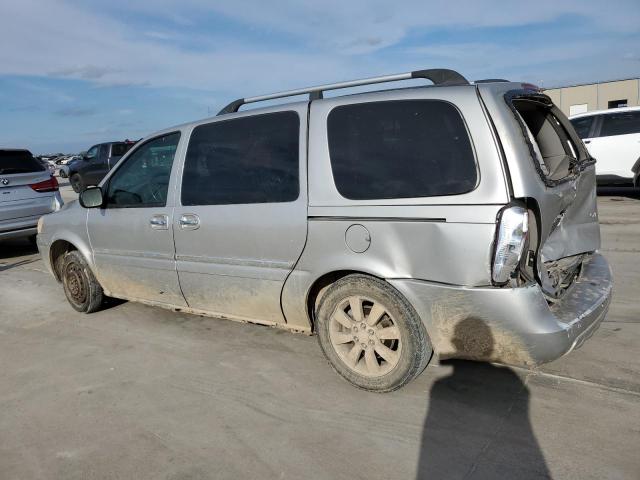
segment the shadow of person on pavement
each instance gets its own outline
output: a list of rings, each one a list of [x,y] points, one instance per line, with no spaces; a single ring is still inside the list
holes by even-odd
[[[441,361],[441,365],[453,366],[452,374],[436,381],[431,389],[428,410],[423,429],[417,474],[418,480],[429,479],[539,479],[551,477],[529,420],[529,391],[520,378],[509,367],[499,367],[486,363],[458,360]],[[453,343],[458,352],[475,352],[483,356],[490,356],[493,350],[493,336],[485,323],[476,319],[466,319],[456,326]]]

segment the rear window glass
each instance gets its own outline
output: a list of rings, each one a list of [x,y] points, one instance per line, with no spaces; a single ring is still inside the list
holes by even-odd
[[[288,202],[295,201],[299,195],[299,118],[297,113],[288,111],[244,117],[206,124],[194,128],[189,143],[185,161],[181,193],[182,204],[186,206]]]
[[[34,158],[32,154],[28,151],[16,151],[0,150],[0,174],[13,174],[37,172],[45,170],[44,165]]]
[[[558,119],[552,112],[550,108],[535,101],[525,100],[515,100],[513,104],[528,129],[540,167],[544,175],[550,180],[560,180],[568,176],[574,163],[577,159],[577,149],[571,140],[567,132]]]
[[[116,156],[122,156],[128,151],[136,144],[132,142],[133,143],[116,143],[112,144],[111,155],[115,157]]]
[[[595,116],[588,116],[584,117],[581,117],[570,120],[576,132],[581,139],[589,138],[590,133],[592,126],[594,122]]]
[[[608,114],[602,116],[602,124],[599,136],[612,136],[630,134],[640,133],[640,111],[627,111],[629,112],[624,112]]]
[[[408,198],[461,194],[473,190],[477,183],[477,170],[471,142],[461,115],[455,107],[447,102],[435,100],[411,100],[362,103],[334,108],[328,118],[328,136],[330,157],[334,180],[339,193],[346,198],[356,200]]]

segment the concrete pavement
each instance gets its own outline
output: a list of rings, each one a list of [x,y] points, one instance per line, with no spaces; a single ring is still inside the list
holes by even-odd
[[[637,297],[640,287],[640,201],[636,198],[605,196],[599,198],[604,252],[611,263],[616,280],[615,297],[608,318],[591,340],[578,350],[536,372],[467,362],[433,363],[417,380],[398,392],[381,395],[359,391],[342,380],[329,368],[314,338],[263,327],[176,313],[132,303],[119,303],[92,315],[77,314],[67,303],[60,286],[47,274],[33,249],[27,243],[0,243],[0,479],[92,479],[311,478],[330,479],[481,478],[640,479],[640,324]]]

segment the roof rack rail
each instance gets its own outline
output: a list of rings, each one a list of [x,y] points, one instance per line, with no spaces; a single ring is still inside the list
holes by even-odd
[[[238,99],[230,103],[219,112],[218,115],[237,112],[240,107],[245,104],[305,94],[309,94],[309,100],[314,100],[323,98],[323,91],[367,85],[419,78],[427,79],[439,86],[470,85],[466,78],[456,71],[448,69],[428,69],[398,74],[367,78],[298,89],[271,94]]]

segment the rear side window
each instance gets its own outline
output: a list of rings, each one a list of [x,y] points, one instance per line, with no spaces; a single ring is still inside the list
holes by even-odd
[[[348,199],[359,200],[408,198],[461,194],[473,190],[477,183],[477,170],[471,142],[461,115],[455,107],[447,102],[435,100],[412,100],[373,102],[336,107],[328,116],[328,134],[330,157],[334,180],[339,193]]]
[[[37,161],[29,151],[23,150],[18,150],[14,151],[8,150],[0,150],[0,174],[14,174],[38,172],[46,169],[38,160]]]
[[[627,111],[629,112],[624,112],[602,115],[602,123],[599,136],[612,136],[630,134],[640,133],[640,111]]]
[[[202,125],[193,129],[186,155],[181,192],[181,203],[186,206],[288,202],[297,200],[299,192],[299,118],[296,112],[287,111],[239,118]]]
[[[596,117],[594,116],[584,116],[586,117],[581,117],[570,120],[576,132],[581,139],[589,138],[592,126]]]

